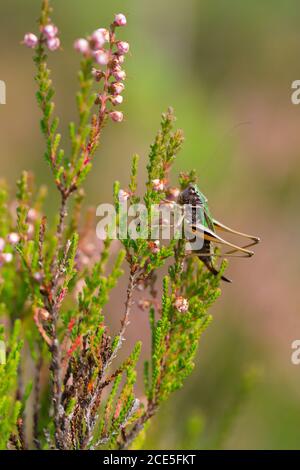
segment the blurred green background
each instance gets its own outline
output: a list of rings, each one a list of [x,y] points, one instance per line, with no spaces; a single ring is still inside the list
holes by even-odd
[[[226,0],[147,1],[135,0],[53,0],[54,18],[61,31],[63,51],[52,56],[50,61],[57,90],[57,110],[61,117],[63,131],[75,112],[76,71],[79,59],[72,47],[74,39],[108,24],[116,12],[126,13],[129,24],[121,35],[131,43],[131,53],[126,65],[128,76],[124,103],[125,123],[107,127],[93,170],[86,185],[88,203],[95,205],[110,200],[113,180],[120,179],[126,187],[131,156],[135,151],[141,155],[141,181],[145,173],[144,167],[148,149],[158,126],[161,112],[171,105],[175,108],[179,126],[184,129],[186,137],[184,150],[178,159],[174,173],[196,167],[200,185],[208,197],[214,215],[229,225],[261,236],[262,242],[252,260],[232,260],[228,273],[234,280],[233,285],[223,285],[223,295],[214,308],[214,322],[203,338],[199,351],[197,367],[184,388],[161,411],[160,417],[154,422],[145,445],[149,448],[240,448],[273,449],[300,448],[300,368],[291,364],[291,342],[300,337],[299,285],[300,259],[299,187],[300,183],[300,108],[291,104],[291,82],[300,78],[300,9],[297,0],[250,1]],[[40,0],[0,0],[0,78],[7,84],[7,104],[0,107],[0,153],[1,175],[13,186],[22,169],[34,170],[39,183],[52,184],[49,171],[43,159],[43,141],[39,133],[39,114],[34,99],[35,88],[31,52],[19,45],[26,31],[35,31],[35,20],[39,13]],[[130,338],[140,337],[147,343],[147,315],[137,310]],[[53,214],[56,209],[56,192],[52,190],[48,211]]]

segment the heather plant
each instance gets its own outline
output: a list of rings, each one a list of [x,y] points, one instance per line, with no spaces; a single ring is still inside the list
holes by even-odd
[[[173,238],[166,243],[141,237],[112,240],[108,226],[106,240],[100,241],[90,237],[90,222],[82,222],[83,183],[92,167],[105,125],[123,121],[123,114],[119,107],[122,103],[126,75],[123,64],[130,45],[118,36],[126,24],[126,16],[118,14],[108,29],[100,28],[88,37],[78,39],[74,46],[81,56],[77,102],[78,118],[69,125],[70,147],[66,150],[62,148],[59,121],[55,114],[54,91],[48,64],[48,54],[60,50],[59,30],[52,22],[49,0],[43,0],[38,34],[26,33],[23,43],[33,50],[36,69],[37,101],[41,111],[41,131],[45,138],[45,158],[60,196],[57,221],[51,225],[43,208],[47,193],[44,187],[37,188],[32,175],[24,171],[18,182],[16,198],[10,201],[8,189],[3,183],[0,190],[0,256],[1,272],[0,299],[2,328],[0,338],[7,343],[6,363],[0,366],[0,447],[15,449],[126,449],[140,446],[145,426],[171,394],[183,386],[186,378],[192,371],[200,337],[212,320],[208,310],[220,294],[219,283],[225,268],[224,262],[217,277],[209,273],[198,258],[186,256],[184,239]],[[150,149],[145,194],[138,187],[138,156],[133,156],[129,186],[125,189],[116,181],[113,190],[118,227],[122,222],[120,207],[125,201],[131,208],[143,201],[149,211],[154,204],[173,204],[181,190],[196,180],[195,172],[181,173],[176,188],[170,186],[170,173],[172,165],[183,144],[183,132],[175,129],[175,114],[170,108],[162,117],[160,128]],[[149,314],[149,339],[152,353],[144,365],[144,398],[137,397],[137,367],[142,347],[141,341],[132,345],[130,355],[124,359],[121,351],[129,322],[134,323],[133,306],[136,291],[143,292],[138,307]],[[110,293],[117,285],[121,276],[127,276],[127,290],[119,331],[113,333],[107,325]],[[25,383],[23,355],[28,353],[35,367],[31,383]]]

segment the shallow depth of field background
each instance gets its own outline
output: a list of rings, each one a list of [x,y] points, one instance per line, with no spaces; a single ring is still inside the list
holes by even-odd
[[[175,108],[179,126],[185,130],[186,142],[173,173],[196,167],[201,189],[208,196],[213,214],[229,225],[261,236],[262,242],[252,260],[232,260],[228,273],[235,281],[232,285],[223,285],[223,296],[213,308],[214,320],[200,345],[196,369],[182,390],[161,410],[160,422],[153,422],[146,446],[152,448],[300,448],[300,368],[291,364],[291,341],[300,338],[299,274],[300,270],[299,214],[300,154],[300,108],[291,104],[291,82],[300,78],[300,9],[296,0],[266,2],[227,0],[150,1],[130,0],[54,0],[55,20],[62,32],[63,52],[52,55],[50,60],[57,89],[57,109],[62,118],[62,130],[67,129],[67,122],[73,118],[78,56],[72,49],[73,40],[99,27],[106,26],[116,12],[127,14],[129,26],[122,31],[122,37],[131,43],[131,53],[126,63],[127,77],[124,109],[126,120],[122,125],[112,124],[105,129],[101,147],[86,186],[88,203],[94,205],[111,200],[112,182],[118,178],[126,187],[131,156],[135,151],[141,155],[141,182],[144,176],[147,151],[158,126],[161,112],[171,105]],[[0,106],[0,155],[1,175],[13,186],[22,169],[34,170],[38,182],[52,185],[49,169],[43,159],[43,142],[39,132],[39,114],[34,99],[33,68],[30,51],[19,45],[25,31],[35,30],[35,20],[39,12],[40,0],[2,0],[0,8],[0,79],[7,83],[7,106]],[[141,337],[147,348],[148,331],[146,314],[137,310],[133,316],[128,342]],[[114,302],[108,316],[121,309],[126,287],[123,283],[114,294]],[[254,371],[257,376],[255,385],[249,393],[244,392],[245,378]],[[56,191],[52,190],[47,214],[52,218],[57,208]]]

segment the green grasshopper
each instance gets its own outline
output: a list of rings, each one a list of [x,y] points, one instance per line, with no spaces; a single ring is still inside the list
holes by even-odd
[[[183,214],[185,225],[185,232],[188,232],[196,240],[200,238],[202,241],[200,249],[192,252],[191,254],[197,255],[203,262],[212,274],[218,275],[219,271],[214,267],[213,260],[214,256],[229,256],[250,257],[254,255],[253,251],[248,250],[248,248],[259,243],[260,239],[258,237],[246,234],[230,228],[213,218],[208,207],[208,201],[204,194],[201,192],[196,184],[189,184],[189,186],[180,193],[176,202],[181,208],[186,207],[192,208],[189,214]],[[225,240],[216,233],[217,230],[230,233],[236,235],[249,239],[251,242],[241,247]],[[221,255],[216,255],[212,250],[212,243],[218,244],[232,248]],[[224,276],[221,279],[227,282],[233,282]]]

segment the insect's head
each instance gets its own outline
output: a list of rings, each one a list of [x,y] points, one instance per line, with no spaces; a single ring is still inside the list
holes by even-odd
[[[178,204],[183,205],[193,205],[193,206],[206,204],[205,203],[207,202],[207,198],[203,195],[196,184],[192,183],[190,183],[180,194],[178,198]]]

